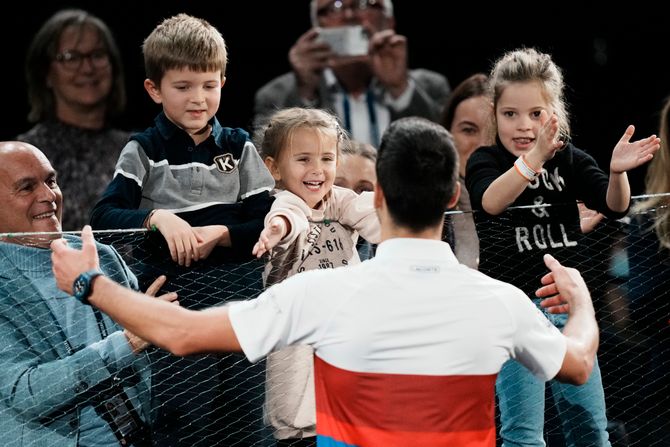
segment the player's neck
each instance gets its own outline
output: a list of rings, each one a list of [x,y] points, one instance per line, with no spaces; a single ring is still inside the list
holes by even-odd
[[[382,223],[381,234],[381,240],[382,242],[389,239],[400,238],[408,238],[423,239],[436,240],[440,241],[442,238],[442,224],[431,227],[418,231],[416,231],[406,227],[393,224],[394,223]]]

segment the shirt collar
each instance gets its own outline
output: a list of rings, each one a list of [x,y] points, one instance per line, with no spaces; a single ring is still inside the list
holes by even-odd
[[[162,138],[169,140],[178,132],[187,133],[180,128],[171,121],[168,118],[162,110],[155,119],[155,126]],[[217,136],[222,132],[223,128],[214,115],[208,122],[212,127],[211,135],[215,141],[218,141]]]
[[[413,261],[420,260],[427,260],[435,262],[444,262],[457,264],[458,262],[451,248],[448,243],[438,240],[418,238],[394,238],[383,241],[378,247],[376,252],[375,259],[384,259]]]

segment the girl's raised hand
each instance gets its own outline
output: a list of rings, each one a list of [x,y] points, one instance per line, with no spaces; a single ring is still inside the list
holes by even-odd
[[[538,151],[543,163],[553,158],[556,152],[562,148],[565,143],[561,140],[557,140],[559,126],[558,123],[558,118],[556,114],[549,116],[546,110],[542,110],[540,116],[540,121],[542,125],[536,138],[536,145],[533,149]]]
[[[655,134],[645,138],[634,142],[630,142],[635,130],[634,125],[629,125],[621,138],[614,148],[611,159],[610,168],[611,173],[619,174],[639,166],[651,160],[660,147],[660,139]]]

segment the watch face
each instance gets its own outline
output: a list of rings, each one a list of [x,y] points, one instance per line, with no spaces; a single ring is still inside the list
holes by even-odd
[[[90,281],[90,277],[87,271],[78,277],[73,284],[73,293],[76,298],[82,301],[87,297],[89,288]]]
[[[81,274],[76,278],[72,285],[73,293],[74,297],[76,298],[84,304],[88,304],[88,296],[91,292],[92,287],[91,284],[92,280],[96,277],[104,273],[98,269],[92,269]]]
[[[85,290],[86,286],[85,282],[83,278],[79,277],[75,282],[73,287],[73,291],[75,296],[80,296]]]

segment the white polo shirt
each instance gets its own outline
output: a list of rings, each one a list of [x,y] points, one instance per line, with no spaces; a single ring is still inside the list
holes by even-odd
[[[293,343],[310,344],[315,350],[315,375],[318,440],[329,445],[495,445],[494,406],[494,379],[506,359],[515,358],[543,380],[553,378],[560,368],[566,351],[565,339],[520,290],[458,263],[448,244],[439,241],[403,238],[388,240],[379,245],[376,257],[357,265],[338,269],[304,272],[268,289],[257,299],[230,305],[230,319],[245,355],[254,362],[272,351]]]

